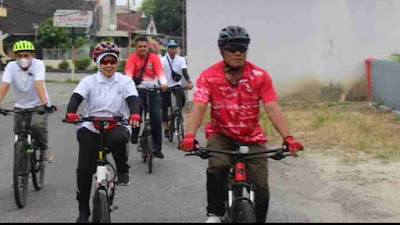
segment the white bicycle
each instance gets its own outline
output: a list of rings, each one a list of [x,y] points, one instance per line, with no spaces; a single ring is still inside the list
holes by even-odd
[[[117,174],[115,168],[107,159],[107,155],[110,151],[105,147],[103,139],[104,135],[104,128],[107,123],[119,123],[123,125],[129,125],[129,122],[127,120],[123,120],[122,117],[84,117],[77,121],[72,123],[79,123],[88,121],[100,124],[99,125],[100,139],[100,145],[95,176],[94,177],[94,190],[93,202],[92,223],[111,223],[110,215],[111,211],[117,209],[118,207],[113,205],[113,201],[115,196],[115,192],[117,180]],[[63,122],[67,122],[64,118]]]

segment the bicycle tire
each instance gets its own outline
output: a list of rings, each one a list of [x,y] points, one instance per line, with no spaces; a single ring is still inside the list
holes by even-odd
[[[168,140],[169,142],[173,142],[174,137],[175,125],[175,120],[176,120],[174,116],[173,117],[172,113],[169,121],[169,125],[168,123],[169,127],[168,129],[169,135]]]
[[[19,140],[15,143],[14,150],[13,176],[14,198],[18,208],[22,208],[26,205],[28,192],[29,165],[29,155],[27,152],[27,142],[23,140]]]
[[[183,123],[183,118],[181,117],[179,118],[177,118],[176,123],[177,123],[176,130],[177,128],[178,144],[180,144],[184,137],[185,133]]]
[[[143,138],[142,137],[139,145],[141,149],[141,155],[143,164],[144,162],[145,164],[147,159],[146,158],[147,147],[145,142]]]
[[[142,162],[145,163],[147,162],[147,154],[151,151],[149,147],[147,136],[149,135],[148,133],[144,133],[142,137],[141,136],[141,140],[140,144],[142,148]]]
[[[256,217],[254,205],[249,201],[245,200],[240,200],[242,201],[237,201],[233,206],[233,215],[232,222],[235,223],[256,223]]]
[[[110,217],[110,208],[108,196],[106,190],[102,189],[97,189],[93,197],[93,211],[92,222],[95,223],[109,223],[111,222]]]
[[[43,188],[45,171],[45,165],[42,159],[41,158],[40,153],[38,150],[34,150],[33,154],[31,156],[31,166],[32,182],[35,189],[36,190],[40,190]]]
[[[153,136],[149,135],[146,137],[147,139],[146,141],[148,146],[149,152],[147,152],[147,157],[148,169],[148,173],[151,174],[153,170],[153,148],[152,137]]]

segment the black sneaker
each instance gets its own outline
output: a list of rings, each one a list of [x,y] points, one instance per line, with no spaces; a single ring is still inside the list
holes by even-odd
[[[79,215],[79,216],[76,221],[76,223],[90,223],[89,218],[90,215],[89,214],[80,212]]]
[[[133,134],[131,136],[131,143],[133,144],[137,144],[138,142],[138,136]]]
[[[121,186],[128,186],[130,183],[129,178],[129,174],[127,173],[122,173],[118,175],[118,185]]]
[[[169,131],[170,130],[166,129],[164,131],[164,137],[168,139],[170,136]]]
[[[157,158],[163,159],[164,157],[164,155],[161,151],[157,151],[153,153],[153,155],[156,159]]]

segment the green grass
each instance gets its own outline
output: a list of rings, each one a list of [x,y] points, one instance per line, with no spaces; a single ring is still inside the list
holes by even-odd
[[[80,80],[76,79],[72,80],[71,78],[66,78],[68,79],[62,80],[46,79],[46,83],[79,83]]]

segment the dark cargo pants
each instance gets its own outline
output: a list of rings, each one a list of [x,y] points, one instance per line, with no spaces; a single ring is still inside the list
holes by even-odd
[[[229,163],[231,159],[228,155],[212,153],[222,159],[214,158],[210,158],[207,170],[207,202],[208,200],[207,212],[220,216],[223,216],[224,212],[224,202],[227,197],[226,186],[226,181],[229,171],[231,165]],[[267,158],[255,158],[245,162],[248,180],[255,185],[255,202],[257,222],[263,223],[265,222],[268,209],[269,199],[268,170],[268,163]],[[220,134],[216,134],[207,141],[207,148],[229,151],[233,149],[234,141],[225,136]],[[255,152],[265,150],[265,146],[255,143],[249,145],[249,152]]]

